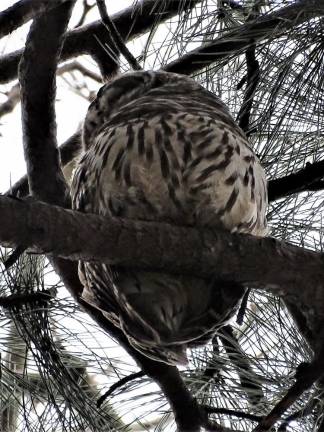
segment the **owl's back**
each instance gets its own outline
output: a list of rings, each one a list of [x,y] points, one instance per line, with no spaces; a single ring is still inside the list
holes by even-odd
[[[137,72],[126,75],[103,87],[89,109],[84,126],[84,140],[85,152],[80,160],[72,185],[73,207],[82,211],[133,219],[168,222],[184,225],[224,227],[228,230],[265,236],[267,229],[265,214],[267,203],[266,179],[259,161],[248,145],[245,135],[233,120],[224,104],[215,96],[187,77],[161,72]],[[132,272],[125,269],[111,269],[104,265],[83,263],[80,267],[81,277],[85,286],[84,297],[105,312],[107,316],[123,329],[133,345],[149,356],[171,363],[183,362],[185,347],[201,340],[234,313],[244,290],[233,283],[231,289],[228,284],[205,279],[150,272]]]

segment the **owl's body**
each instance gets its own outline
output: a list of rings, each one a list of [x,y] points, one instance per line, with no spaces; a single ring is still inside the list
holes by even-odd
[[[260,163],[248,145],[245,135],[233,120],[224,104],[215,96],[187,77],[164,72],[136,72],[127,74],[104,86],[90,107],[85,120],[83,134],[84,150],[72,183],[73,206],[80,211],[140,220],[168,222],[182,225],[223,227],[229,231],[263,235],[268,231],[265,216],[267,202],[266,178]],[[186,347],[201,344],[234,314],[244,291],[237,284],[182,275],[112,268],[102,264],[80,263],[80,275],[84,288],[83,297],[102,311],[110,319],[123,330],[134,347],[152,358],[172,364],[184,362]]]

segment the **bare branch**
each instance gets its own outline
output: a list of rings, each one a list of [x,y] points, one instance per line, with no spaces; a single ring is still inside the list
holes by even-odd
[[[182,57],[162,68],[167,71],[185,74],[192,74],[215,62],[234,56],[243,51],[253,44],[269,38],[274,39],[292,27],[299,25],[312,18],[324,15],[324,0],[297,0],[296,2],[275,12],[267,14],[253,21],[237,27],[210,43],[190,52]]]
[[[158,8],[158,3],[154,0],[141,0],[135,5],[115,14],[112,19],[122,38],[127,42],[149,30],[152,26],[164,21],[176,15],[179,11],[179,0],[167,0],[163,9]],[[60,61],[64,61],[70,58],[85,54],[92,55],[99,65],[105,76],[114,70],[115,64],[111,62],[105,50],[99,45],[98,40],[103,44],[112,44],[107,30],[101,22],[96,22],[78,29],[68,32],[62,48]],[[5,83],[16,78],[18,66],[23,50],[19,50],[15,52],[5,55],[0,58],[0,83]],[[183,5],[182,10],[188,10],[194,7],[201,0],[188,0]]]
[[[97,407],[100,407],[107,398],[117,389],[123,386],[129,382],[141,377],[145,375],[143,371],[138,371],[140,372],[133,373],[121,379],[110,387],[107,392],[104,393],[97,401]]]
[[[82,26],[85,20],[87,15],[91,9],[93,9],[96,3],[94,3],[91,5],[89,4],[87,0],[83,0],[83,11],[79,21],[78,22],[75,26],[75,28]]]
[[[272,180],[268,184],[268,197],[270,202],[295,193],[303,192],[309,190],[321,190],[324,186],[323,180],[324,176],[324,161],[320,161],[312,164],[310,163],[306,163],[306,167],[296,172],[284,177]]]
[[[65,31],[74,5],[74,1],[68,1],[44,15],[34,20],[28,35],[24,52],[20,65],[20,74],[23,134],[24,150],[27,167],[29,187],[32,195],[48,202],[66,204],[68,197],[68,191],[60,165],[56,141],[55,106],[55,82],[57,61],[59,57]],[[42,38],[47,34],[46,45]]]
[[[61,75],[68,72],[77,71],[99,83],[102,83],[102,77],[98,74],[94,72],[87,68],[76,60],[65,64],[59,67],[57,71],[57,75]],[[10,90],[7,94],[7,101],[6,101],[0,105],[0,117],[1,117],[12,112],[20,100],[20,88],[19,84],[15,84]]]
[[[267,290],[284,298],[293,299],[295,303],[307,316],[309,325],[315,335],[321,329],[320,322],[323,315],[324,278],[323,255],[269,238],[260,238],[247,235],[232,235],[228,232],[205,228],[200,230],[193,228],[96,216],[58,208],[39,202],[26,202],[5,197],[0,197],[0,242],[5,245],[12,246],[19,244],[33,249],[38,252],[75,260],[96,261],[133,268],[152,269],[158,271],[166,270],[171,273],[198,274],[202,277],[209,277],[215,274],[222,279],[234,280],[241,283]],[[309,341],[313,346],[315,341]]]
[[[255,55],[255,45],[251,45],[247,50],[245,56],[246,56],[247,72],[247,83],[243,103],[241,108],[238,114],[237,119],[239,125],[248,136],[250,126],[250,119],[252,106],[253,102],[253,98],[258,84],[260,77],[259,63]]]
[[[87,68],[79,62],[75,60],[74,60],[59,67],[57,73],[58,75],[62,75],[62,74],[67,72],[78,71],[84,75],[85,76],[90,78],[99,83],[102,83],[102,77],[98,74],[94,72]]]
[[[101,19],[109,34],[113,42],[119,53],[123,55],[133,70],[142,70],[142,69],[137,60],[127,48],[123,39],[119,33],[114,23],[108,15],[105,3],[105,0],[97,0],[97,3]]]
[[[0,13],[0,38],[1,38],[10,33],[31,19],[43,12],[57,6],[67,0],[40,0],[36,1],[32,0],[21,0],[16,3],[7,9]]]
[[[235,417],[243,419],[248,419],[254,421],[259,421],[263,418],[260,416],[242,412],[241,411],[237,411],[224,408],[213,407],[206,405],[202,406],[202,407],[206,412],[208,414],[214,414],[212,413],[221,414],[226,414],[226,415]]]

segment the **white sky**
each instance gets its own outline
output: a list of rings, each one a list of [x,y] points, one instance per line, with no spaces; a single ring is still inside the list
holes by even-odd
[[[10,185],[15,183],[26,171],[23,153],[21,126],[21,114],[20,103],[15,108],[13,112],[0,118],[0,193],[4,193],[9,189]],[[58,133],[58,144],[60,144],[76,131],[85,114],[89,102],[69,90],[67,85],[59,77],[58,81],[57,102],[56,110]],[[25,42],[26,35],[29,27],[28,23],[7,37],[0,40],[0,55],[9,53],[23,47]],[[132,0],[107,1],[107,8],[110,15],[133,4]],[[82,0],[78,0],[75,8],[70,26],[72,27],[80,18],[82,11]],[[16,82],[11,82],[6,85],[0,85],[0,104],[7,100],[4,93],[10,89]],[[1,0],[0,5],[0,11],[4,10],[18,1],[16,0]],[[92,22],[99,18],[96,7],[88,13],[87,22]],[[93,84],[93,91],[98,87],[94,82]],[[88,65],[93,68],[94,63]]]

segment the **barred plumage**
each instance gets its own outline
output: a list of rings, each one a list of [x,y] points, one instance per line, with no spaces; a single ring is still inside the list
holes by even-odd
[[[235,123],[221,100],[188,77],[162,72],[133,72],[125,75],[102,87],[89,108],[83,127],[84,152],[78,164],[72,184],[73,207],[85,212],[144,220],[173,222],[179,224],[219,226],[229,230],[263,236],[267,231],[266,212],[267,192],[265,175],[243,132]],[[124,331],[133,346],[149,357],[172,364],[186,362],[186,347],[204,343],[212,333],[235,313],[243,293],[243,289],[234,283],[160,273],[113,268],[100,264],[80,263],[79,272],[84,288],[83,297],[98,308]]]

